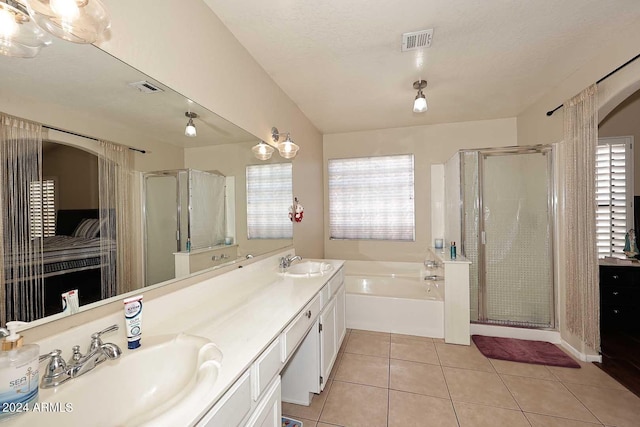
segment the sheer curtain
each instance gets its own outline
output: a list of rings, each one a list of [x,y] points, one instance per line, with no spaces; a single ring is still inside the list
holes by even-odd
[[[0,257],[3,261],[0,265],[0,321],[3,325],[8,320],[31,321],[44,316],[44,281],[42,277],[43,256],[42,247],[42,239],[35,224],[42,225],[42,192],[31,192],[33,185],[42,181],[42,127],[38,124],[0,113],[0,201],[2,208],[2,219],[0,223]]]
[[[102,279],[102,298],[108,298],[132,290],[134,244],[132,223],[133,219],[133,194],[132,190],[133,180],[133,157],[131,152],[128,148],[110,142],[100,141],[101,151],[98,162],[99,170],[99,194]]]
[[[594,84],[564,103],[565,185],[565,222],[563,243],[567,261],[564,272],[566,288],[566,299],[565,304],[567,329],[582,339],[584,343],[594,350],[598,350],[600,345],[599,324],[599,292],[598,261],[596,243],[596,210],[595,163],[597,144],[598,121],[597,116],[597,88]]]

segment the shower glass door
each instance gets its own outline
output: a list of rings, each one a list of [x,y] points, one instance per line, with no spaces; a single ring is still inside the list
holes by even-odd
[[[517,148],[512,149],[497,149],[477,152],[475,159],[476,185],[464,182],[477,192],[477,199],[472,202],[471,212],[475,211],[475,224],[466,224],[465,245],[476,246],[477,251],[471,251],[477,277],[471,292],[472,304],[477,303],[477,311],[472,310],[472,320],[484,323],[537,328],[554,328],[555,322],[552,240],[552,216],[553,212],[551,147]],[[469,238],[469,226],[476,229],[475,237]],[[470,167],[465,164],[465,178],[469,178]]]

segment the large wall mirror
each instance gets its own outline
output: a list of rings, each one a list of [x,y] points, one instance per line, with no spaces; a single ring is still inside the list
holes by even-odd
[[[42,163],[42,182],[52,181],[56,217],[53,235],[72,236],[83,220],[95,218],[99,202],[99,186],[97,138],[145,151],[135,151],[133,167],[134,182],[133,189],[135,206],[132,215],[134,239],[132,289],[169,282],[178,277],[268,252],[291,245],[291,238],[251,239],[247,235],[246,170],[248,165],[282,163],[284,159],[274,158],[265,162],[255,159],[251,150],[259,139],[157,81],[93,46],[58,41],[42,50],[35,59],[0,57],[0,112],[43,124],[47,130],[43,136]],[[147,272],[147,239],[156,237],[146,225],[147,216],[174,209],[163,204],[176,197],[176,189],[160,189],[152,196],[146,195],[149,176],[176,176],[182,173],[210,178],[223,187],[215,195],[205,192],[186,193],[189,200],[182,208],[188,210],[197,203],[205,207],[199,216],[217,217],[210,226],[216,230],[214,240],[192,249],[186,246],[184,237],[169,229],[175,237],[164,258],[174,260],[176,253],[207,253],[206,257],[215,263],[193,263],[187,272],[174,270],[158,274]],[[100,304],[100,266],[81,261],[73,265],[84,267],[67,269],[44,265],[44,287],[48,306],[44,317],[52,320],[61,316],[61,293],[78,288],[81,310]],[[186,113],[195,113],[196,137],[185,137]],[[180,209],[170,214],[178,217],[176,224],[180,222]],[[231,248],[232,252],[216,253]]]

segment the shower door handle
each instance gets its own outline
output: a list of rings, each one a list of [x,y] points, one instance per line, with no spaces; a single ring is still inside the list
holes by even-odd
[[[486,243],[486,235],[485,231],[482,231],[481,234],[481,244],[485,245]]]

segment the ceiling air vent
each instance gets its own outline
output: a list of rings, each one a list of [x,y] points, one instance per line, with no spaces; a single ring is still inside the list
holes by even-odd
[[[433,29],[423,30],[414,32],[404,33],[402,36],[402,52],[425,48],[429,48],[431,46],[433,34]]]
[[[147,81],[138,81],[140,82],[135,82],[129,83],[129,86],[138,90],[141,92],[146,93],[154,93],[163,92],[163,89]]]

